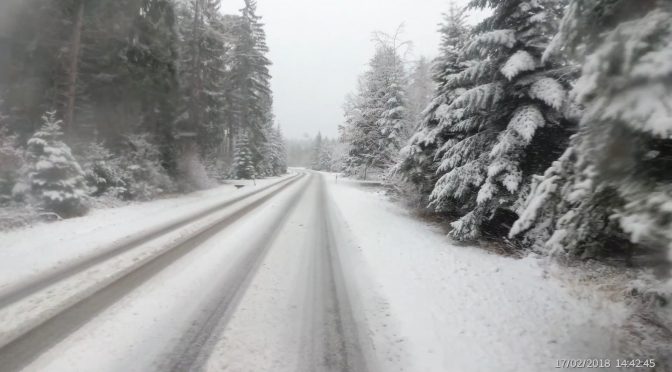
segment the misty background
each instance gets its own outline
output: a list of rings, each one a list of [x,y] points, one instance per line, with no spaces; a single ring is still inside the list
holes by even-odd
[[[437,31],[444,12],[448,11],[450,1],[444,0],[369,0],[365,1],[349,0],[297,0],[288,2],[274,1],[259,1],[258,12],[265,26],[270,50],[272,85],[274,96],[274,111],[285,135],[289,138],[313,137],[319,132],[328,137],[336,138],[338,126],[343,123],[343,102],[346,95],[354,90],[359,75],[363,72],[372,56],[374,48],[373,33],[379,31],[391,34],[403,23],[404,29],[402,39],[412,41],[413,47],[406,57],[409,62],[423,56],[433,58],[437,55],[440,37]],[[221,11],[228,14],[236,14],[243,5],[243,0],[223,1]],[[467,22],[475,25],[490,12],[476,10],[468,13]],[[455,5],[465,6],[469,0],[456,0]]]

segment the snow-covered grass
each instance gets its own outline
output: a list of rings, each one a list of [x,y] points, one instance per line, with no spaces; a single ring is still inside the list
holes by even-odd
[[[550,275],[544,259],[533,256],[522,259],[498,256],[475,247],[455,245],[437,228],[415,218],[407,211],[370,189],[357,188],[332,181],[330,189],[337,211],[348,224],[341,233],[342,239],[351,241],[350,275],[357,288],[360,305],[367,317],[365,333],[383,371],[449,372],[454,371],[554,371],[558,359],[581,358],[623,358],[617,351],[617,326],[622,324],[627,315],[626,307],[600,296],[580,297],[565,282]],[[365,269],[353,269],[358,265]]]

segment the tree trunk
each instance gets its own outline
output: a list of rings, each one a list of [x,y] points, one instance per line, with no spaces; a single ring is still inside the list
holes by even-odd
[[[79,62],[81,47],[81,37],[84,13],[84,0],[79,0],[77,6],[77,12],[73,27],[73,34],[71,44],[67,88],[67,101],[64,122],[64,131],[67,133],[72,131],[76,100],[76,90],[79,68]]]
[[[201,53],[202,30],[203,24],[202,7],[201,0],[196,0],[194,3],[194,18],[192,34],[192,45],[193,61],[192,70],[193,74],[191,84],[190,118],[193,126],[192,130],[197,131],[199,130],[201,123],[200,101],[202,89]]]

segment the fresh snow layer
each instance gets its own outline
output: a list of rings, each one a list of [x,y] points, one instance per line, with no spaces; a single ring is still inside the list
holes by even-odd
[[[282,178],[270,178],[256,181],[256,186],[250,181],[235,181],[231,184],[174,198],[135,204],[118,208],[94,210],[87,216],[50,223],[40,224],[29,228],[0,233],[0,292],[10,286],[49,270],[55,269],[64,264],[90,255],[130,235],[145,231],[151,228],[172,222],[188,214],[194,213],[211,206],[249,193],[279,181]],[[247,185],[239,190],[233,185]]]
[[[305,327],[309,327],[310,313],[317,311],[317,304],[308,301],[306,287],[310,279],[308,273],[313,264],[308,253],[316,248],[317,228],[320,218],[316,204],[317,199],[316,188],[310,188],[302,197],[295,209],[288,215],[283,230],[272,243],[267,256],[249,286],[227,325],[220,333],[213,345],[211,356],[203,366],[203,371],[258,371],[291,372],[301,371],[302,345],[305,340]]]
[[[143,372],[155,370],[167,370],[178,356],[171,352],[178,347],[183,337],[206,313],[207,304],[218,297],[224,283],[231,279],[228,274],[235,271],[241,259],[256,243],[264,229],[271,229],[274,222],[286,212],[293,196],[299,192],[305,181],[301,181],[249,214],[244,216],[218,234],[207,240],[194,251],[171,265],[134,290],[35,360],[25,371],[90,371],[94,369],[99,372]],[[257,333],[267,330],[256,328]]]
[[[46,287],[0,309],[0,348],[4,345],[38,324],[87,297],[92,293],[113,283],[133,270],[145,265],[153,259],[187,242],[190,237],[231,216],[240,210],[277,190],[279,186],[275,186],[232,204],[195,221],[191,221],[188,225],[172,230],[141,245],[63,279],[51,283]]]
[[[340,301],[351,312],[354,329],[368,372],[464,372],[495,371],[538,372],[555,370],[558,358],[615,358],[613,325],[623,322],[624,309],[606,306],[598,297],[575,297],[570,287],[547,273],[544,261],[531,257],[521,260],[494,255],[475,247],[455,245],[437,228],[421,221],[371,188],[337,180],[333,174],[321,174],[328,190],[326,201],[319,196],[315,175],[298,182],[229,226],[128,293],[27,366],[26,371],[138,371],[165,370],[183,355],[182,347],[192,345],[187,336],[209,316],[214,301],[244,280],[231,305],[218,314],[207,341],[195,348],[206,355],[197,357],[195,368],[210,371],[326,372],[341,367],[322,368],[323,356],[340,351],[323,349],[333,335],[320,336],[320,326],[330,314],[330,294],[315,283],[326,268],[316,266],[317,250],[329,241],[339,270],[337,282],[346,289]],[[22,276],[92,252],[107,241],[165,219],[177,218],[220,199],[233,197],[234,191],[223,188],[181,198],[97,212],[74,223],[67,221],[33,228],[32,240],[27,230],[11,233],[0,251],[2,269],[10,270],[13,260]],[[246,252],[261,247],[267,251],[248,279],[238,274]],[[48,243],[57,237],[70,244],[55,244],[51,253]],[[163,246],[160,239],[147,253]],[[131,256],[117,258],[122,266]],[[5,245],[8,240],[22,245]]]
[[[597,298],[577,298],[558,280],[546,275],[543,261],[533,257],[520,260],[495,255],[474,247],[456,245],[436,228],[415,218],[380,194],[332,181],[330,192],[346,226],[340,237],[350,236],[358,248],[350,261],[363,267],[352,271],[351,275],[358,284],[351,291],[359,294],[366,317],[367,337],[381,371],[454,372],[469,371],[526,371],[535,372],[555,370],[557,359],[584,358],[615,358],[614,325],[620,323],[625,313],[621,308],[609,307]]]

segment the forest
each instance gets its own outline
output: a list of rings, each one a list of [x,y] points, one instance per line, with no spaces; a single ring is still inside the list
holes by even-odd
[[[651,268],[669,276],[668,256],[672,253],[672,104],[672,4],[668,1],[553,0],[525,1],[472,0],[464,10],[453,4],[448,8],[439,30],[441,37],[440,54],[432,63],[433,89],[422,110],[418,110],[417,68],[409,68],[398,36],[377,39],[375,53],[354,94],[345,100],[345,123],[340,129],[342,142],[348,145],[337,167],[347,174],[365,179],[373,172],[414,205],[451,223],[450,237],[458,241],[491,241],[508,253],[531,251],[564,259],[595,260]],[[466,23],[466,11],[492,7],[492,14],[474,27]]]
[[[0,35],[0,203],[12,224],[36,217],[63,218],[82,215],[94,204],[114,205],[115,201],[148,200],[163,194],[206,188],[225,178],[246,179],[284,174],[287,166],[284,138],[273,118],[268,52],[264,27],[253,0],[247,0],[238,15],[222,14],[219,0],[178,1],[166,0],[129,0],[109,1],[81,0],[29,0],[3,4]]]
[[[235,0],[0,0],[0,370],[45,371],[98,370],[389,372],[468,371],[546,371],[581,367],[672,372],[672,0],[331,0]]]

